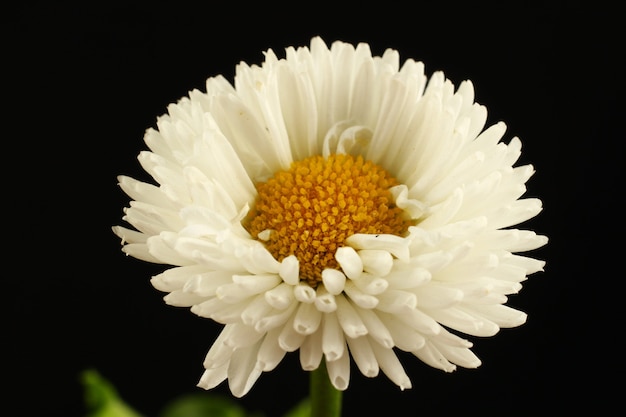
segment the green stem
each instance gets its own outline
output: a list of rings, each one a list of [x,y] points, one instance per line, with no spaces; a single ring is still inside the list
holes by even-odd
[[[311,417],[340,417],[342,404],[342,391],[336,389],[332,384],[329,378],[325,361],[323,358],[319,367],[310,373],[310,389],[311,411]]]

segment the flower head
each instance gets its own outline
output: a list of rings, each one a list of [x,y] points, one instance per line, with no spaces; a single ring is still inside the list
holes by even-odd
[[[373,56],[368,45],[336,42],[329,47],[319,38],[313,38],[309,47],[287,48],[285,59],[268,50],[262,66],[238,64],[233,86],[221,75],[207,80],[205,92],[195,90],[173,105],[144,136],[150,150],[140,153],[139,162],[158,184],[148,184],[121,175],[118,182],[132,200],[123,219],[135,228],[114,227],[126,253],[141,260],[173,266],[152,278],[152,285],[168,294],[164,298],[169,305],[188,307],[196,314],[225,324],[206,357],[199,386],[210,389],[227,379],[234,396],[246,395],[261,373],[274,369],[288,352],[298,351],[303,370],[314,370],[324,359],[333,385],[342,391],[349,385],[351,357],[362,374],[372,378],[382,372],[402,389],[412,387],[395,351],[408,351],[428,365],[447,371],[481,365],[464,335],[492,336],[501,328],[522,325],[527,315],[506,305],[508,295],[517,293],[527,276],[543,269],[544,262],[517,254],[544,246],[546,237],[512,227],[539,214],[542,204],[537,198],[521,198],[534,171],[531,165],[513,167],[520,155],[521,143],[516,137],[503,144],[505,125],[500,122],[485,129],[487,110],[475,102],[472,82],[463,82],[457,88],[438,71],[427,80],[422,63],[409,59],[400,65],[398,51],[387,49],[382,56]]]

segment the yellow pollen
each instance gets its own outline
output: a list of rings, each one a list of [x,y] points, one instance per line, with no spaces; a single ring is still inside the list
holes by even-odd
[[[249,233],[263,243],[279,262],[289,255],[295,255],[300,262],[300,279],[315,288],[321,280],[321,272],[327,268],[340,269],[335,257],[336,249],[344,245],[346,239],[355,233],[404,235],[411,223],[402,209],[398,208],[389,189],[399,183],[386,170],[370,161],[364,161],[361,156],[355,157],[343,154],[334,154],[325,159],[320,156],[315,156],[293,163],[288,170],[280,171],[267,181],[256,185],[258,197],[244,224]]]

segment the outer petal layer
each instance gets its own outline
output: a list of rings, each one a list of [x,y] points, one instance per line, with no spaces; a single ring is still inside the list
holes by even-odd
[[[313,38],[309,47],[287,48],[285,59],[268,50],[262,65],[239,64],[233,86],[220,76],[207,80],[205,93],[196,90],[173,105],[144,136],[148,149],[137,158],[156,183],[151,185],[120,175],[119,186],[132,200],[122,219],[134,228],[115,226],[112,231],[122,239],[124,252],[141,260],[173,266],[152,278],[153,287],[166,293],[167,304],[189,307],[194,313],[225,325],[206,356],[200,386],[209,390],[226,380],[235,397],[245,395],[262,373],[275,369],[287,352],[298,351],[303,370],[313,370],[325,359],[332,384],[341,391],[349,386],[351,359],[362,374],[374,378],[381,371],[403,390],[412,385],[396,355],[396,350],[408,351],[428,365],[450,372],[458,366],[472,368],[481,365],[464,336],[493,336],[500,328],[521,326],[527,315],[505,305],[509,295],[517,293],[527,276],[543,270],[544,262],[517,253],[534,250],[546,244],[548,239],[531,231],[513,228],[537,215],[542,209],[539,198],[521,199],[534,169],[529,165],[514,167],[521,153],[521,142],[516,137],[503,144],[504,122],[485,128],[486,108],[474,102],[473,83],[465,81],[457,88],[439,71],[426,78],[423,63],[409,60],[400,65],[398,52],[390,49],[381,56],[372,56],[368,45],[336,42],[329,47],[319,38]],[[357,154],[387,169],[401,184],[390,190],[397,205],[413,223],[405,235],[353,234],[335,254],[339,268],[324,270],[317,289],[299,280],[300,262],[294,255],[277,261],[263,245],[268,233],[252,237],[242,225],[257,197],[255,184],[309,156],[337,153]]]

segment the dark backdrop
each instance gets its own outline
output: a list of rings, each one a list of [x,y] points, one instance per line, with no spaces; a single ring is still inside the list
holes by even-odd
[[[542,198],[545,211],[526,225],[552,239],[536,256],[547,261],[546,271],[532,276],[509,304],[529,313],[528,323],[486,339],[473,338],[476,353],[483,361],[481,368],[446,374],[430,368],[407,354],[401,359],[415,387],[402,393],[384,376],[369,380],[355,371],[344,399],[345,415],[447,416],[459,413],[487,416],[531,416],[589,405],[608,408],[616,393],[605,377],[622,365],[614,352],[619,334],[608,325],[621,315],[620,281],[625,277],[617,255],[623,250],[621,196],[623,192],[623,53],[616,11],[599,3],[571,7],[568,2],[544,2],[542,6],[489,6],[474,2],[435,5],[415,3],[293,3],[281,6],[179,1],[160,5],[144,2],[25,3],[5,9],[2,17],[4,182],[5,256],[2,347],[5,363],[2,407],[8,407],[12,416],[82,416],[84,412],[78,375],[82,369],[94,368],[115,384],[125,401],[147,416],[154,416],[177,395],[200,391],[195,385],[202,372],[203,359],[220,327],[185,310],[167,306],[148,281],[161,268],[125,257],[110,227],[121,223],[122,209],[129,201],[116,184],[119,173],[147,180],[135,157],[144,148],[143,133],[168,106],[194,88],[204,89],[205,78],[223,73],[231,81],[237,62],[260,63],[267,48],[283,53],[284,47],[308,45],[311,36],[320,35],[327,41],[369,42],[377,55],[389,47],[399,50],[401,57],[424,61],[428,75],[441,69],[456,85],[468,78],[475,84],[476,100],[489,108],[489,124],[502,120],[508,124],[506,139],[519,135],[524,146],[520,163],[532,163],[538,171],[528,184],[528,195]],[[264,374],[241,403],[248,409],[278,417],[307,394],[307,378],[293,353],[273,372]],[[214,391],[229,395],[224,384]]]

